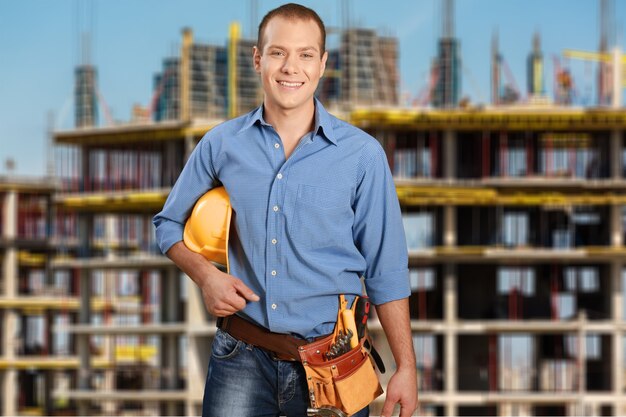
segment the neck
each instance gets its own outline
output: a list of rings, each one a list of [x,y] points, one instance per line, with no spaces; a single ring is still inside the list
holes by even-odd
[[[312,98],[304,108],[284,109],[264,101],[264,118],[267,123],[271,124],[281,137],[285,135],[289,137],[300,137],[309,132],[314,128],[315,118],[315,106]]]

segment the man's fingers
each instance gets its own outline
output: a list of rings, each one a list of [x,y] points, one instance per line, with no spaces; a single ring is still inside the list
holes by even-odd
[[[236,308],[228,304],[222,303],[220,305],[213,308],[213,312],[212,314],[219,317],[223,317],[231,315],[237,312],[239,309]]]
[[[255,301],[255,302],[260,300],[259,296],[257,295],[239,279],[234,280],[235,285],[234,285],[238,293],[244,298],[249,301]],[[244,306],[245,308],[245,303]]]
[[[392,415],[395,402],[388,397],[386,399],[380,415],[382,417],[389,417]]]
[[[401,405],[400,416],[401,417],[411,417],[413,413],[409,408]]]
[[[246,305],[246,301],[237,291],[228,295],[218,307],[222,310],[231,311],[230,315],[238,311],[244,309]]]

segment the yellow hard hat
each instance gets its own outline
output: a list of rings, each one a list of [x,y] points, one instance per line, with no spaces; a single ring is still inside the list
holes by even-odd
[[[229,197],[224,187],[220,186],[210,190],[198,199],[185,225],[184,232],[184,244],[191,250],[201,254],[208,259],[226,266],[229,271],[228,254],[228,245],[229,231],[232,213],[232,209]]]

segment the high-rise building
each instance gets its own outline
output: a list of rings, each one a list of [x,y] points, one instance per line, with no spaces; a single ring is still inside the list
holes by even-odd
[[[75,106],[75,126],[79,128],[86,127],[91,127],[97,125],[98,113],[97,85],[97,72],[95,67],[90,65],[80,65],[75,70],[75,86],[74,90]]]
[[[370,105],[398,105],[398,52],[397,38],[379,37],[375,30],[360,28],[351,28],[341,32],[341,45],[338,52],[331,51],[331,69],[339,74],[332,73],[321,82],[336,85],[340,88],[339,94],[332,92],[327,95],[329,99],[339,96],[340,101],[351,106]],[[322,101],[327,97],[321,96]],[[329,88],[325,83],[324,88]]]
[[[154,77],[154,107],[153,116],[155,121],[178,120],[181,116],[183,93],[189,102],[189,118],[194,119],[212,119],[228,117],[229,76],[236,76],[235,90],[237,107],[236,114],[242,114],[255,108],[260,103],[260,82],[253,65],[252,56],[252,48],[256,42],[246,39],[236,39],[233,44],[236,49],[234,54],[236,63],[234,72],[229,72],[229,46],[212,45],[192,42],[189,47],[189,64],[185,65],[186,59],[173,57],[163,60],[163,70]],[[189,80],[188,92],[184,93],[182,82],[181,71],[184,66],[190,72],[185,78]],[[191,32],[187,31],[187,36],[191,36]]]
[[[544,78],[544,74],[543,55],[541,51],[540,41],[540,37],[538,33],[535,33],[533,37],[533,48],[527,59],[527,92],[529,96],[540,96],[545,93]]]
[[[435,62],[437,78],[433,99],[433,106],[440,108],[449,108],[457,106],[460,98],[461,86],[461,63],[459,47],[459,40],[452,38],[439,39],[438,46],[438,54]]]
[[[461,91],[461,70],[460,41],[454,36],[454,0],[444,0],[440,3],[441,9],[441,34],[438,43],[437,56],[433,63],[436,80],[432,103],[434,107],[441,108],[449,108],[456,107],[459,103]]]

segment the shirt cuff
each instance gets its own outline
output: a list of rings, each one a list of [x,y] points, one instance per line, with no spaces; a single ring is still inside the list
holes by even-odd
[[[184,226],[178,223],[170,221],[168,221],[159,225],[156,231],[157,242],[162,253],[166,254],[169,249],[176,243],[183,240]]]
[[[367,278],[365,280],[365,284],[368,296],[374,305],[378,305],[397,300],[409,297],[411,293],[408,275],[409,271],[407,268],[402,270]]]

